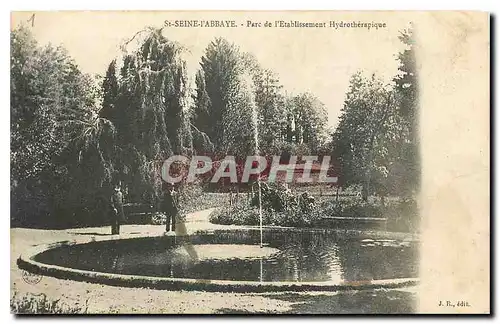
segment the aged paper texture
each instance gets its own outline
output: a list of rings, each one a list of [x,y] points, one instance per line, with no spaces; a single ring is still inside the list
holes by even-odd
[[[49,11],[11,13],[11,311],[16,314],[132,314],[415,314],[419,313],[490,314],[490,15],[484,12],[310,11],[257,12],[243,11]]]

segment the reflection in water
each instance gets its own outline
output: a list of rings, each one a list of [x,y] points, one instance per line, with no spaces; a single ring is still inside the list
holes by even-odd
[[[330,277],[329,281],[336,282],[341,282],[342,280],[342,269],[340,264],[340,260],[337,254],[338,254],[338,247],[339,246],[336,245],[332,246],[330,251],[328,251],[329,259],[330,259],[328,272]]]
[[[260,265],[260,282],[263,282],[263,262],[262,258],[259,259]]]
[[[413,277],[417,276],[417,249],[415,243],[390,240],[383,240],[336,233],[302,231],[272,231],[264,232],[265,240],[270,245],[263,250],[258,247],[260,236],[259,230],[251,231],[217,231],[213,234],[179,237],[175,238],[171,236],[97,242],[68,247],[62,247],[44,252],[34,258],[41,262],[86,270],[114,273],[167,277],[179,277],[199,279],[210,279],[263,281],[292,281],[297,282],[320,281],[335,282]],[[189,246],[189,252],[184,248]]]

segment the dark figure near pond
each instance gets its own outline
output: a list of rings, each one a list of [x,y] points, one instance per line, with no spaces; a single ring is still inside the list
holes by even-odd
[[[176,219],[179,211],[177,195],[174,189],[174,184],[163,184],[163,195],[160,208],[162,212],[166,215],[166,232],[170,231],[170,225],[173,232],[175,229]]]
[[[120,225],[125,222],[125,217],[123,207],[123,194],[121,191],[121,183],[118,182],[115,186],[114,190],[111,196],[111,231],[112,235],[120,233]]]

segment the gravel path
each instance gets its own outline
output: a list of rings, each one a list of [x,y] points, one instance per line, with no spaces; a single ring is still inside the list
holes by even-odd
[[[80,307],[90,313],[172,313],[176,314],[247,313],[379,313],[412,312],[416,296],[416,288],[330,293],[276,293],[254,294],[220,293],[197,291],[171,291],[117,287],[45,277],[38,283],[28,283],[23,278],[22,271],[16,266],[16,259],[27,248],[35,245],[86,237],[109,235],[110,226],[61,230],[45,230],[18,228],[11,229],[11,296],[17,300],[25,296],[44,294],[51,300],[58,300],[63,307]],[[212,208],[187,215],[185,225],[186,232],[190,233],[199,230],[226,228],[238,228],[240,227],[210,224],[208,218]],[[121,230],[122,235],[134,234],[162,234],[165,230],[163,225],[124,225]]]

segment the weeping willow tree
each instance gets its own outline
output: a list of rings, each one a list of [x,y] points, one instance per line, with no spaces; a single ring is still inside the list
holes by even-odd
[[[186,63],[183,58],[184,48],[180,45],[167,39],[162,33],[162,29],[149,28],[138,33],[122,47],[123,53],[118,74],[116,61],[111,61],[103,86],[103,97],[107,99],[103,111],[116,128],[116,150],[115,163],[116,171],[115,178],[122,180],[128,191],[129,199],[135,201],[154,201],[160,188],[161,182],[159,169],[166,158],[174,154],[190,155],[193,151],[193,133],[188,112],[190,92],[186,70]],[[116,96],[112,95],[116,89]]]
[[[173,154],[193,154],[197,141],[211,145],[207,135],[192,125],[188,107],[191,98],[182,46],[169,40],[162,35],[162,30],[148,29],[139,32],[123,46],[123,54],[110,63],[100,86],[93,78],[81,72],[76,64],[62,47],[39,46],[27,29],[19,28],[11,33],[11,161],[12,165],[11,186],[12,219],[25,225],[58,226],[87,225],[106,222],[106,210],[114,181],[121,180],[130,201],[139,202],[154,201],[160,187],[160,168],[164,159]]]

